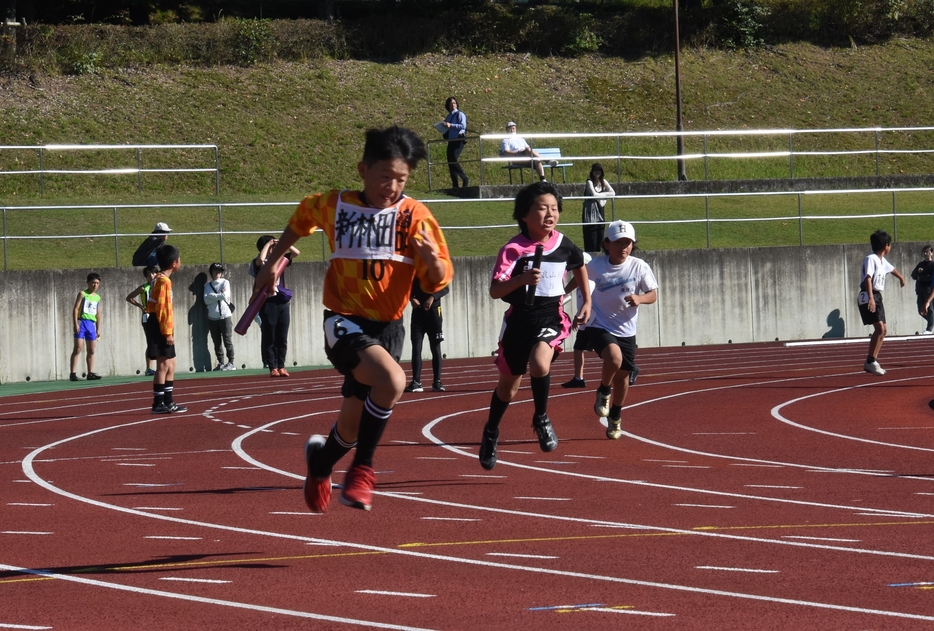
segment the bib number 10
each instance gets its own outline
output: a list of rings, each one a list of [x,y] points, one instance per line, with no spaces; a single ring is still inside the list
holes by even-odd
[[[362,279],[365,280],[382,281],[385,273],[385,261],[378,259],[362,260]]]

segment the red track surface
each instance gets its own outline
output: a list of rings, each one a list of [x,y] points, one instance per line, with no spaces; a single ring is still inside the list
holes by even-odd
[[[327,515],[309,515],[302,502],[303,442],[309,433],[327,433],[340,401],[334,371],[301,372],[286,380],[239,376],[177,382],[176,398],[190,407],[182,416],[152,416],[148,383],[2,398],[0,410],[0,629],[619,629],[934,629],[934,426],[931,341],[887,342],[881,360],[889,374],[877,378],[861,372],[865,344],[792,348],[775,345],[641,350],[642,373],[624,411],[624,438],[609,441],[592,413],[593,390],[561,390],[570,373],[570,355],[555,363],[549,411],[561,443],[555,453],[541,454],[530,426],[532,410],[526,386],[503,420],[499,465],[488,473],[476,461],[477,444],[496,374],[490,360],[446,363],[446,393],[407,394],[397,407],[376,456],[377,494],[370,514],[333,503]],[[588,385],[596,386],[596,360],[588,359]]]

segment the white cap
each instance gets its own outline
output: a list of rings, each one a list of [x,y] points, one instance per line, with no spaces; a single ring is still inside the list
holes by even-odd
[[[171,228],[167,224],[163,222],[158,222],[155,226],[153,230],[154,233],[167,233],[172,232]]]
[[[509,121],[508,123],[507,121],[506,127],[509,128],[507,127],[517,126],[515,122],[513,121]]]
[[[634,227],[629,223],[621,220],[617,220],[609,224],[605,234],[605,238],[612,242],[625,238],[629,239],[636,243]]]

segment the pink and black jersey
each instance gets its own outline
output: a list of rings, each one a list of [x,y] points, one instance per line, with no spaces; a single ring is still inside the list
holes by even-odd
[[[533,305],[525,305],[526,287],[522,287],[505,296],[503,300],[513,306],[509,312],[533,316],[551,314],[560,311],[564,290],[566,272],[581,268],[584,264],[583,252],[564,235],[555,230],[545,244],[540,268],[542,273],[541,279],[535,290]],[[504,281],[521,274],[532,267],[537,242],[519,233],[501,248],[493,271],[493,280]]]

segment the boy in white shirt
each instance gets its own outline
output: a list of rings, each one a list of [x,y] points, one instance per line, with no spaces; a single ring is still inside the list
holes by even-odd
[[[889,273],[899,279],[901,288],[907,283],[904,277],[885,257],[891,250],[891,236],[883,230],[878,230],[870,236],[870,242],[873,252],[865,257],[863,262],[858,305],[863,325],[873,325],[874,330],[870,338],[869,351],[864,367],[866,372],[876,375],[883,375],[887,372],[878,363],[877,358],[887,331],[882,295],[885,285],[885,277]]]
[[[638,306],[656,303],[658,284],[650,267],[645,261],[631,255],[636,241],[633,225],[619,219],[608,225],[603,243],[607,256],[594,258],[587,266],[588,277],[595,283],[592,299],[592,319],[587,328],[590,346],[603,360],[600,385],[596,393],[595,411],[598,416],[607,418],[607,437],[614,440],[621,437],[621,412],[631,384],[631,378],[638,370],[635,363]]]

